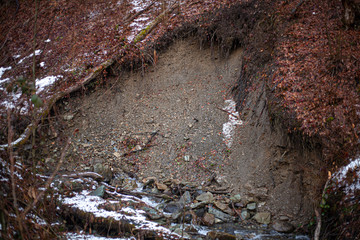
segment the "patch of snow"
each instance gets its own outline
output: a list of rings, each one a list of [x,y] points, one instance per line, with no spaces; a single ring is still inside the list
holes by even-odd
[[[144,215],[145,212],[142,210],[135,210],[131,208],[127,207],[125,208],[121,208],[122,212],[127,212],[127,214],[123,214],[119,212],[113,211],[107,211],[98,207],[107,202],[113,203],[117,203],[119,201],[106,201],[100,197],[94,196],[90,196],[88,191],[84,190],[80,194],[76,194],[73,198],[64,198],[63,201],[64,204],[69,205],[82,211],[92,213],[96,217],[101,217],[105,218],[110,217],[118,221],[123,220],[129,221],[137,225],[138,228],[158,231],[169,234],[172,232],[168,229],[154,222],[148,221]],[[132,216],[128,216],[129,213]]]
[[[237,125],[242,125],[243,123],[240,119],[239,112],[236,111],[236,105],[235,101],[231,100],[225,100],[225,104],[228,105],[223,108],[224,112],[225,110],[229,115],[229,121],[223,124],[223,130],[222,132],[224,141],[227,147],[231,148],[233,141],[233,137],[236,126]]]
[[[52,40],[48,39],[43,42],[46,42],[47,43],[51,41]]]
[[[58,75],[56,76],[48,76],[44,78],[40,79],[37,79],[36,82],[37,93],[41,92],[46,87],[53,84],[56,80],[62,77],[62,75]]]
[[[21,55],[14,55],[13,58],[16,58],[14,59],[21,57]]]
[[[40,62],[40,67],[44,67],[45,66],[45,62]]]
[[[346,193],[354,192],[355,190],[359,190],[360,188],[360,158],[359,158],[352,160],[349,164],[343,167],[335,174],[334,173],[334,178],[342,185],[345,187],[344,189]],[[354,182],[350,183],[346,182],[345,180],[347,173],[351,170],[355,170],[355,171],[358,176],[358,179],[354,178]]]
[[[40,225],[47,225],[46,221],[39,217],[39,216],[33,214],[29,214],[26,216],[36,221],[34,222]]]
[[[3,100],[0,104],[8,108],[14,109],[17,106],[13,103],[16,103],[22,95],[21,91],[16,93],[12,93],[8,94],[8,99]],[[21,113],[27,112],[22,108],[20,112]],[[1,150],[4,145],[0,145],[0,150]],[[0,86],[0,90],[4,90],[1,88]],[[27,102],[23,103],[26,104],[26,103]]]
[[[67,233],[66,235],[66,239],[73,240],[108,240],[109,238],[96,236],[94,235],[79,233]],[[113,240],[134,240],[137,238],[132,237],[130,238],[111,238]]]
[[[11,143],[12,147],[13,146],[17,144],[21,141],[26,137],[26,134],[23,133],[19,138]],[[2,144],[4,145],[0,145],[0,150],[3,150],[8,147],[8,144]]]
[[[1,84],[10,80],[10,78],[6,78],[4,79],[0,79],[0,84]],[[2,89],[1,87],[0,89]]]
[[[23,58],[17,63],[20,64],[25,60],[28,58],[33,57],[33,53],[30,54],[30,55]],[[41,54],[42,50],[35,50],[35,56],[37,56]]]
[[[0,67],[0,80],[5,71],[12,69],[11,68],[11,66],[7,67]]]

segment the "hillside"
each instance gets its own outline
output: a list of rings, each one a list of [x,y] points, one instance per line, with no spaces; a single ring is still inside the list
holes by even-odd
[[[189,191],[194,205],[200,191],[213,193],[216,200],[201,208],[207,214],[199,216],[195,209],[185,212],[209,225],[206,216],[217,215],[211,210],[214,206],[235,218],[230,222],[258,229],[265,222],[265,231],[286,226],[297,234],[334,239],[355,239],[359,237],[359,166],[358,161],[359,137],[359,60],[360,55],[358,17],[355,7],[354,23],[344,18],[344,6],[354,6],[352,1],[305,0],[293,1],[143,1],[65,1],[45,2],[41,1],[1,2],[1,30],[4,34],[0,37],[0,110],[2,177],[1,215],[6,219],[0,226],[15,226],[17,234],[4,228],[2,235],[11,238],[18,234],[25,238],[26,233],[47,236],[60,234],[57,228],[34,223],[33,217],[21,215],[30,212],[35,216],[58,204],[57,200],[42,199],[44,187],[52,197],[60,193],[44,181],[48,178],[57,181],[67,175],[94,172],[101,175],[107,190],[118,186],[131,192],[129,177],[146,183],[154,178],[155,184],[149,194],[164,194],[176,200]],[[61,195],[67,198],[73,196],[74,182],[64,181]],[[72,224],[87,231],[88,222],[76,221]],[[66,210],[58,210],[57,217],[69,221]],[[39,214],[50,223],[57,220],[50,214]],[[260,212],[271,216],[271,220],[257,219]],[[89,180],[76,188],[88,189]],[[151,234],[141,230],[138,234],[151,238]],[[231,209],[220,209],[219,203],[226,205]],[[249,218],[243,219],[244,211],[249,211]],[[229,200],[241,195],[241,201]],[[120,183],[116,178],[127,175]],[[346,171],[341,168],[351,162]],[[248,205],[256,204],[255,210]],[[21,221],[27,223],[22,229]],[[21,178],[14,173],[20,172]],[[70,232],[68,224],[64,226]]]

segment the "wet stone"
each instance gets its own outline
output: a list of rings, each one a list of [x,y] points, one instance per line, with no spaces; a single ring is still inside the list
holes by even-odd
[[[181,212],[183,208],[182,204],[173,202],[172,203],[168,203],[164,208],[163,211],[168,213]]]
[[[247,209],[250,210],[256,210],[257,205],[254,201],[253,203],[248,203],[247,205]]]
[[[179,201],[179,203],[186,205],[191,203],[192,202],[191,195],[189,192],[190,191],[186,191],[181,197]]]
[[[215,222],[215,216],[212,214],[206,212],[203,217],[202,219],[204,224],[204,225],[208,226],[212,226]]]
[[[230,215],[223,212],[212,207],[209,207],[208,212],[212,214],[217,218],[225,222],[230,222],[235,220],[235,218]]]
[[[230,200],[234,203],[239,203],[241,200],[241,195],[240,194],[237,194],[232,196],[231,195]]]
[[[197,199],[195,200],[202,202],[210,203],[213,202],[214,198],[212,193],[208,192],[204,193],[203,193],[195,198]]]
[[[92,196],[97,196],[102,198],[104,196],[105,190],[105,186],[103,185],[99,187],[94,191],[89,194]]]
[[[257,212],[253,218],[259,223],[262,224],[269,224],[271,220],[271,214],[268,212],[259,212],[258,214]]]
[[[222,203],[218,201],[215,201],[214,203],[217,208],[224,212],[228,214],[232,214],[232,211],[227,204]]]
[[[285,233],[292,233],[290,232],[294,231],[294,227],[291,223],[284,221],[276,221],[272,226],[273,229],[278,232]]]

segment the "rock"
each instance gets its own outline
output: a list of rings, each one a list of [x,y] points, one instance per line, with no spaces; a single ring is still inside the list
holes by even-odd
[[[133,190],[137,188],[138,186],[135,180],[128,179],[124,179],[122,187],[127,190]]]
[[[259,212],[258,214],[257,212],[253,218],[259,223],[262,224],[269,224],[271,221],[271,214],[268,212]]]
[[[190,160],[190,155],[185,155],[184,157],[184,161],[187,162],[191,161]]]
[[[210,203],[214,201],[214,198],[212,193],[208,192],[204,193],[203,193],[196,197],[196,200],[202,202]]]
[[[74,118],[74,114],[67,114],[63,116],[63,118],[65,121],[69,121],[73,119]]]
[[[142,211],[143,209],[146,213],[146,214],[150,219],[151,220],[157,220],[163,217],[162,214],[161,214],[157,211],[155,209],[144,206],[143,208],[142,206]]]
[[[152,185],[158,180],[154,177],[147,177],[149,178],[145,178],[141,181],[144,183],[143,189],[145,189],[147,186],[152,187]]]
[[[207,203],[208,202],[199,202],[195,203],[192,203],[190,206],[190,208],[195,209],[204,207]]]
[[[201,209],[197,209],[195,212],[196,216],[201,217],[203,217],[204,216],[206,212],[204,208],[199,208]]]
[[[103,185],[99,187],[94,191],[89,194],[89,195],[93,196],[97,196],[102,198],[104,196],[105,190],[105,186]]]
[[[109,182],[112,178],[113,177],[113,173],[110,166],[108,165],[104,165],[100,163],[98,163],[94,165],[94,172],[95,172],[103,176],[105,182]]]
[[[173,202],[171,202],[167,204],[166,205],[163,210],[163,211],[168,213],[181,212],[183,209],[183,205],[179,203]]]
[[[120,156],[122,155],[118,152],[114,152],[113,155],[118,158],[122,157]]]
[[[284,221],[276,221],[272,226],[273,229],[278,232],[283,233],[289,233],[293,232],[295,228],[294,227],[291,223]]]
[[[225,222],[230,222],[235,220],[235,218],[230,215],[223,212],[212,207],[209,207],[208,212],[212,214],[217,218]]]
[[[241,214],[241,219],[244,220],[250,219],[251,216],[248,210],[246,209],[244,209],[242,210],[240,216]]]
[[[232,211],[227,204],[222,203],[218,201],[215,201],[214,203],[217,208],[226,213],[231,215],[232,213]]]
[[[183,238],[191,239],[190,235],[186,233],[183,229],[179,228],[178,228],[173,232],[175,233],[182,237]]]
[[[207,233],[206,238],[206,239],[211,240],[236,240],[236,236],[225,232],[221,232],[211,231]]]
[[[180,211],[176,211],[178,212],[173,212],[171,215],[171,219],[175,221],[179,219],[182,214],[182,212]]]
[[[191,197],[191,193],[190,195],[189,191],[186,191],[181,197],[179,201],[179,203],[184,204],[184,205],[191,204],[192,200]]]
[[[239,203],[241,200],[241,195],[240,194],[237,194],[232,196],[231,195],[230,200],[234,203]]]
[[[204,224],[204,225],[208,226],[212,226],[215,222],[215,216],[212,214],[206,212],[203,217],[202,220]]]
[[[136,145],[135,148],[136,151],[138,151],[142,150],[142,147],[140,145]]]
[[[166,191],[164,190],[168,189],[167,185],[157,182],[155,182],[155,184],[158,190],[162,191]]]
[[[257,204],[254,202],[250,203],[247,204],[247,209],[250,210],[256,210]]]
[[[289,221],[290,220],[288,216],[281,215],[279,218],[280,221]]]
[[[215,179],[216,183],[217,183],[221,186],[227,185],[228,183],[224,176],[217,176],[219,175],[215,176]]]

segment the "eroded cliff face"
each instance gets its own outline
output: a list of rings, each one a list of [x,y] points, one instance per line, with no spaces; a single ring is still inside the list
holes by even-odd
[[[176,181],[202,189],[234,195],[240,194],[241,202],[236,207],[247,209],[247,204],[252,204],[249,211],[249,217],[254,217],[255,213],[263,213],[270,217],[270,224],[279,221],[289,223],[294,226],[308,222],[313,213],[313,207],[319,175],[314,166],[320,160],[316,150],[312,151],[294,144],[280,123],[269,120],[266,89],[264,85],[254,82],[246,100],[246,104],[240,115],[235,108],[235,104],[231,89],[237,83],[242,65],[243,50],[234,50],[227,59],[219,58],[216,48],[201,48],[197,39],[178,40],[164,53],[160,55],[156,65],[143,72],[124,72],[116,78],[111,79],[107,87],[98,89],[93,93],[72,99],[63,105],[66,133],[76,132],[69,158],[63,169],[69,171],[82,171],[108,169],[107,177],[110,182],[117,174],[126,172],[140,179],[154,177],[160,182]],[[54,152],[55,148],[48,152]]]

